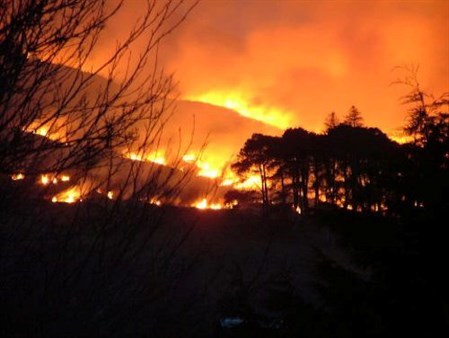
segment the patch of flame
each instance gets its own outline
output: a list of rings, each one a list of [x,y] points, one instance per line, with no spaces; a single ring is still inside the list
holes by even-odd
[[[149,203],[157,206],[161,206],[162,202],[161,204],[161,201],[155,198],[152,198]]]
[[[43,124],[39,121],[35,121],[25,128],[24,127],[24,131],[45,137],[54,141],[65,142],[68,140],[60,131],[61,131],[60,123],[56,123],[50,122],[47,124]]]
[[[190,163],[195,161],[196,160],[196,156],[192,153],[188,153],[190,154],[185,154],[182,159],[183,159],[184,162]]]
[[[197,161],[196,165],[199,168],[198,175],[199,176],[211,178],[217,178],[221,176],[221,170],[217,168],[212,166],[210,163],[202,161]]]
[[[250,176],[242,182],[235,183],[234,186],[235,189],[242,190],[259,189],[261,186],[261,180],[260,176],[256,175],[251,175],[253,176]]]
[[[18,174],[13,174],[11,177],[11,178],[13,181],[22,180],[26,177],[25,176],[23,173],[16,173]]]
[[[124,153],[123,156],[133,161],[150,162],[156,163],[162,165],[166,165],[167,162],[165,157],[160,151],[156,151],[149,154],[146,154],[142,152],[132,152]]]
[[[202,210],[206,209],[219,210],[223,209],[223,206],[219,203],[209,203],[206,198],[204,198],[192,204],[191,206]]]
[[[167,162],[164,154],[158,151],[156,151],[151,153],[146,157],[147,161],[148,161],[162,165],[166,165]]]
[[[108,199],[113,200],[114,196],[114,192],[112,191],[108,191],[107,193],[107,197]]]
[[[81,193],[79,188],[75,186],[74,186],[56,195],[52,198],[52,202],[54,203],[58,202],[71,204],[81,200]]]
[[[287,129],[291,124],[291,114],[278,108],[274,107],[263,106],[258,104],[251,104],[249,99],[245,97],[240,93],[226,92],[213,91],[196,96],[188,97],[189,100],[201,102],[223,107],[233,110],[243,116],[266,123],[281,129]]]
[[[393,135],[388,135],[390,139],[391,139],[396,142],[400,144],[403,144],[413,142],[413,137],[409,135],[397,134],[391,134]]]
[[[44,185],[48,185],[50,183],[50,179],[48,175],[46,174],[42,174],[44,175],[41,175],[39,182]]]

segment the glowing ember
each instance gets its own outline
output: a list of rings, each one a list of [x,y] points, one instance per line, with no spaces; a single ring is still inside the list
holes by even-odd
[[[11,177],[11,178],[13,181],[22,180],[25,178],[25,175],[21,173],[17,173],[19,174],[13,174]]]
[[[107,198],[111,200],[114,198],[114,192],[112,191],[108,191],[107,194]]]
[[[225,206],[227,209],[231,209],[236,207],[237,205],[238,207],[239,202],[238,204],[238,200],[234,200],[232,201],[228,203],[227,202]]]
[[[198,96],[188,98],[189,100],[202,102],[231,109],[237,112],[241,115],[282,129],[288,128],[291,124],[290,114],[277,108],[251,104],[249,103],[250,99],[245,98],[242,94],[238,93],[209,92]]]
[[[58,194],[52,198],[52,202],[54,203],[58,202],[63,203],[70,203],[68,204],[74,203],[81,200],[81,195],[80,190],[77,186],[69,188],[69,189]]]

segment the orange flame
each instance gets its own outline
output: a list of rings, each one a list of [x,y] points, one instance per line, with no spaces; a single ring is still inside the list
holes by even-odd
[[[206,209],[219,210],[223,209],[223,206],[219,203],[209,203],[206,198],[204,198],[198,201],[197,201],[190,206],[197,208],[198,209],[204,210]]]
[[[156,163],[162,165],[166,165],[167,161],[165,157],[161,151],[156,151],[149,154],[146,154],[142,152],[128,152],[123,154],[124,157],[129,159],[133,161],[150,162]]]
[[[23,173],[16,173],[18,174],[13,174],[11,177],[11,178],[13,181],[22,180],[26,177],[25,176]]]
[[[67,203],[71,204],[81,200],[81,192],[79,187],[75,186],[72,187],[56,195],[52,198],[52,202],[55,203],[59,202],[62,203]]]
[[[231,109],[243,116],[266,123],[281,129],[287,129],[291,124],[290,113],[278,108],[274,107],[263,106],[258,104],[250,104],[251,100],[243,96],[243,94],[235,92],[228,92],[212,91],[196,96],[188,97],[189,100],[202,102]]]

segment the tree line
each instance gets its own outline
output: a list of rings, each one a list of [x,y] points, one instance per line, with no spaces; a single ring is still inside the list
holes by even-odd
[[[245,143],[231,167],[242,179],[248,175],[258,175],[260,179],[260,201],[266,206],[273,204],[291,205],[297,212],[306,213],[319,206],[330,205],[366,212],[380,212],[391,215],[396,215],[405,209],[429,207],[443,203],[444,192],[448,186],[449,136],[449,115],[446,110],[448,102],[447,93],[436,100],[422,91],[417,83],[411,83],[412,91],[404,98],[404,102],[411,105],[408,122],[403,131],[413,140],[402,145],[392,140],[380,129],[364,126],[362,115],[353,105],[341,123],[335,113],[330,113],[325,122],[326,128],[325,133],[319,134],[300,128],[287,129],[280,137],[258,134],[253,134]],[[239,195],[235,192],[229,192],[228,199]]]

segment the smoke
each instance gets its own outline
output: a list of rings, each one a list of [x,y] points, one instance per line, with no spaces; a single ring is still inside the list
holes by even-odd
[[[398,78],[404,76],[403,72],[393,70],[396,66],[411,65],[420,65],[419,78],[423,88],[435,93],[441,93],[449,89],[449,46],[447,38],[449,34],[449,3],[445,1],[406,2],[402,1],[291,1],[203,0],[183,25],[168,39],[163,51],[163,58],[167,71],[175,74],[182,96],[191,99],[209,93],[217,92],[221,95],[229,95],[237,92],[246,98],[250,107],[273,107],[289,115],[292,126],[300,126],[314,130],[321,130],[326,115],[333,111],[341,116],[345,115],[351,105],[356,105],[364,115],[366,123],[389,131],[404,124],[406,108],[400,105],[400,96],[406,94],[407,88],[389,85]]]
[[[390,84],[406,75],[404,71],[396,70],[397,66],[420,65],[419,76],[421,88],[437,95],[449,90],[449,2],[444,0],[423,1],[377,0],[370,1],[234,0],[202,0],[179,27],[164,39],[159,49],[158,61],[167,74],[173,74],[178,85],[177,90],[181,99],[196,100],[227,107],[239,111],[244,115],[283,128],[300,126],[309,130],[322,131],[326,115],[335,110],[340,119],[348,112],[350,106],[354,105],[362,112],[366,125],[378,127],[389,133],[399,130],[405,123],[407,108],[401,105],[401,97],[410,89],[405,86]],[[212,117],[204,109],[188,108],[187,114],[182,106],[176,119],[168,124],[168,138],[176,138],[176,131],[181,125],[187,133],[182,137],[187,140],[195,114],[195,139],[203,140],[209,135],[209,147],[213,145],[215,154],[220,142],[227,155],[237,152],[251,132],[247,123],[244,131],[234,127],[236,119],[229,110],[222,110],[223,118]],[[97,48],[93,60],[101,60],[136,22],[143,11],[143,1],[125,1],[123,8],[111,22]],[[194,1],[187,0],[177,13],[167,23],[167,27],[180,18]],[[139,50],[146,41],[142,38],[130,49],[134,57],[139,55]]]

